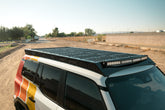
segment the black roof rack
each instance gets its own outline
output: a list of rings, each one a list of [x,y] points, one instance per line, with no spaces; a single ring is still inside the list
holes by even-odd
[[[29,55],[32,55],[47,58],[52,59],[63,62],[71,64],[85,68],[96,72],[105,76],[106,76],[113,72],[113,71],[112,71],[109,73],[104,73],[110,71],[110,68],[113,70],[113,68],[119,67],[130,64],[136,63],[147,59],[149,58],[145,55],[141,55],[124,53],[114,52],[98,50],[88,49],[83,48],[65,47],[59,47],[57,48],[47,48],[29,49],[25,49],[25,53]]]

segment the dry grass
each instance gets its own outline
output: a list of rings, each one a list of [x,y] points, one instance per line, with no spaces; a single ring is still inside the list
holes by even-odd
[[[1,53],[10,49],[11,47],[12,49],[11,45],[6,45],[8,46],[4,46],[0,47],[0,53]]]
[[[92,42],[105,41],[106,37],[107,36],[81,36],[79,37],[66,37],[58,38],[60,37],[56,38],[47,38],[48,40],[52,40],[59,39],[72,41],[81,42]]]

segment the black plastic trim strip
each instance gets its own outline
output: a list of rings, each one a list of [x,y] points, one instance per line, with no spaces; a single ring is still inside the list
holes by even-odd
[[[25,109],[25,110],[29,110],[28,106],[18,97],[15,99],[14,100],[14,105],[15,107],[17,103],[21,104]]]
[[[106,87],[98,86],[99,88],[100,89],[104,91],[108,91],[108,88]]]

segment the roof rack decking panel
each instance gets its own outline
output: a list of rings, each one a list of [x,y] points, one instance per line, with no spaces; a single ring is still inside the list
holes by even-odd
[[[64,62],[78,66],[94,71],[104,75],[102,67],[103,67],[102,64],[103,62],[118,61],[126,59],[132,59],[142,57],[146,56],[145,55],[141,55],[131,54],[115,52],[105,51],[100,50],[86,49],[82,48],[66,47],[59,47],[57,48],[46,48],[30,49],[26,49],[25,52],[26,54],[31,55],[38,56],[46,58],[53,59],[55,60]]]
[[[32,51],[36,51],[34,52],[44,53],[52,55],[65,57],[73,59],[76,59],[89,62],[98,63],[108,61],[113,61],[123,59],[138,57],[143,56],[141,55],[132,54],[122,53],[114,52],[98,50],[88,49],[81,48],[65,47],[61,47],[59,48],[47,48],[33,49],[29,50]]]

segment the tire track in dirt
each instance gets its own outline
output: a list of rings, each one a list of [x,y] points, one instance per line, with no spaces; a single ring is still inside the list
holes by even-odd
[[[25,46],[26,45],[19,45],[15,47],[8,50],[4,52],[0,53],[0,59],[4,57],[9,54],[10,54],[15,51]]]

